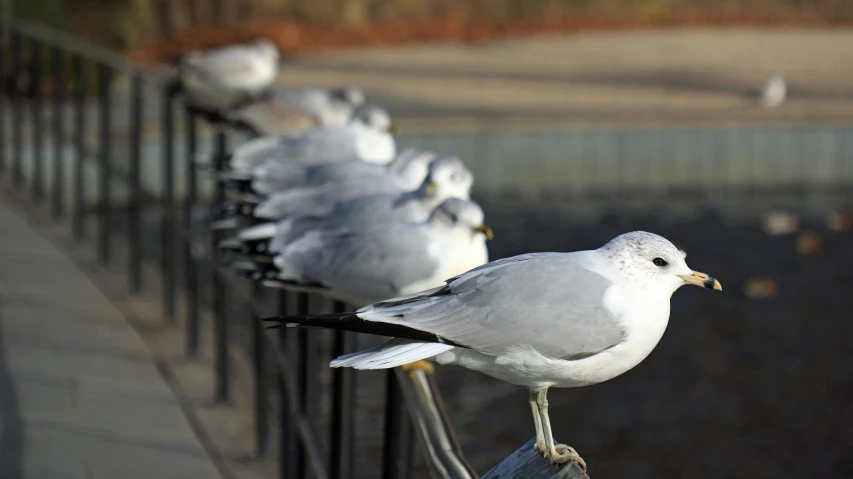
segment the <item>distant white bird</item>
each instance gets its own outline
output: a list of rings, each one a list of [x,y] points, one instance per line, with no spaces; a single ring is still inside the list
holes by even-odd
[[[272,194],[254,209],[253,214],[257,219],[278,220],[292,215],[311,216],[323,216],[328,214],[336,203],[351,200],[359,197],[383,193],[397,193],[414,190],[423,182],[433,164],[444,165],[462,175],[471,175],[460,159],[456,157],[443,157],[433,160],[430,152],[412,159],[406,166],[395,172],[384,175],[355,178],[326,184],[316,188],[304,188],[288,190]]]
[[[448,278],[488,262],[486,240],[491,231],[483,222],[483,211],[476,203],[452,197],[439,205],[424,223],[391,223],[362,230],[346,232],[312,231],[286,247],[274,260],[279,285],[316,291],[355,304],[367,304],[385,298],[419,291],[442,284]]]
[[[363,105],[357,109],[351,121],[345,125],[314,128],[298,136],[291,138],[272,136],[261,137],[248,141],[235,149],[230,160],[230,169],[237,174],[241,173],[250,178],[253,167],[270,160],[299,165],[316,165],[345,160],[356,159],[371,163],[386,164],[394,158],[396,153],[395,141],[391,132],[394,128],[389,114],[383,108],[373,105]]]
[[[316,190],[328,184],[342,181],[357,182],[368,177],[403,175],[412,182],[426,174],[426,166],[436,154],[422,150],[407,150],[396,156],[389,164],[369,163],[356,158],[350,158],[335,162],[318,165],[301,165],[272,160],[263,163],[252,170],[252,191],[260,195],[265,195],[294,190]],[[412,165],[413,160],[418,160]]]
[[[555,442],[550,422],[547,395],[549,388],[583,387],[607,381],[635,367],[649,355],[664,333],[669,320],[671,295],[684,284],[721,291],[721,284],[709,275],[694,271],[686,265],[685,254],[659,235],[638,231],[620,235],[599,249],[566,253],[533,253],[502,259],[447,279],[444,285],[410,295],[387,299],[354,312],[314,316],[288,316],[267,319],[285,326],[302,326],[349,330],[397,338],[376,347],[342,356],[332,361],[331,367],[352,367],[358,369],[386,369],[430,358],[441,364],[456,364],[529,389],[529,406],[533,414],[537,449],[554,464],[573,460],[585,464],[573,448]],[[318,255],[281,263],[295,270],[331,260]],[[340,271],[329,265],[327,275],[334,281]],[[390,277],[377,275],[368,282],[387,283]],[[346,260],[348,251],[333,260]],[[302,270],[309,280],[312,273]],[[392,271],[378,270],[390,275]]]
[[[767,82],[761,92],[760,100],[763,106],[770,108],[774,108],[780,106],[786,98],[787,88],[784,78],[780,75],[773,75]]]
[[[182,58],[179,67],[180,80],[190,102],[195,106],[216,111],[225,111],[250,98],[257,96],[274,82],[279,72],[279,50],[268,40],[259,40],[253,43],[238,45],[232,45],[217,49],[200,52],[190,52]]]
[[[362,196],[351,200],[335,203],[328,212],[322,215],[303,215],[287,218],[278,223],[264,223],[241,230],[236,237],[223,242],[223,246],[240,250],[247,254],[267,254],[282,251],[286,245],[313,230],[357,230],[387,223],[415,223],[425,221],[436,207],[448,198],[469,199],[473,178],[470,172],[459,168],[459,161],[453,157],[435,159],[430,165],[430,171],[423,183],[415,190]]]
[[[365,103],[365,93],[356,87],[326,88],[290,88],[282,87],[268,92],[259,100],[235,111],[228,115],[229,119],[239,121],[249,126],[259,135],[295,136],[315,127],[343,125],[349,122],[353,116],[355,109]]]

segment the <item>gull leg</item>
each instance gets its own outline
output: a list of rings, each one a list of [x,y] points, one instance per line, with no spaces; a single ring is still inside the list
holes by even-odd
[[[563,464],[569,461],[576,461],[585,471],[586,467],[585,462],[577,453],[573,448],[564,444],[555,444],[548,411],[547,388],[536,392],[536,401],[538,408],[547,449],[545,456],[553,464]]]
[[[546,442],[542,427],[542,423],[537,403],[537,392],[530,390],[529,393],[529,402],[532,411],[536,435],[536,440],[534,445],[539,452],[544,455],[547,451]]]
[[[420,370],[428,374],[434,374],[435,366],[430,362],[425,360],[413,361],[415,362],[405,364],[401,366],[407,373],[411,375],[414,371]]]

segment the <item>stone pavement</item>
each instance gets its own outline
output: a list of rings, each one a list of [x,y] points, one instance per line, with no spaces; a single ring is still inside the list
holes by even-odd
[[[204,478],[220,478],[220,473],[195,435],[171,389],[160,375],[143,341],[95,285],[56,248],[40,236],[0,198],[0,416],[0,478],[9,479]]]

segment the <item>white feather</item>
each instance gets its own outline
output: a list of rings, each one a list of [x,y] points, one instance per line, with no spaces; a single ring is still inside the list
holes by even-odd
[[[351,367],[355,369],[385,369],[399,366],[420,360],[430,358],[455,347],[451,345],[436,343],[427,343],[401,339],[394,339],[383,344],[369,349],[345,355],[335,359],[330,363],[330,367]]]
[[[247,241],[271,238],[276,234],[277,225],[273,222],[267,222],[244,229],[239,232],[238,237],[240,240]]]

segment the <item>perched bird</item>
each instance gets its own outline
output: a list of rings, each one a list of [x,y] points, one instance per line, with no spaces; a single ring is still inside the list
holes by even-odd
[[[311,216],[326,213],[335,203],[350,200],[359,196],[402,191],[412,188],[427,176],[430,164],[434,161],[435,154],[427,151],[411,150],[395,159],[393,168],[384,168],[385,175],[356,175],[351,178],[312,187],[308,185],[304,188],[286,188],[268,195],[258,196],[257,194],[275,190],[276,186],[280,186],[278,176],[282,171],[259,175],[257,179],[252,181],[253,189],[259,190],[237,195],[237,201],[222,205],[225,218],[210,225],[214,229],[229,229],[254,225],[284,218],[291,215]],[[348,160],[346,164],[354,163]]]
[[[330,184],[343,181],[357,181],[361,179],[372,178],[402,176],[412,182],[426,175],[426,164],[435,157],[435,153],[423,150],[406,150],[386,164],[369,163],[356,158],[349,158],[325,164],[304,166],[291,164],[280,161],[266,161],[252,170],[251,188],[253,192],[263,195],[295,190],[305,191],[318,189]]]
[[[775,108],[781,105],[786,98],[787,88],[785,80],[782,76],[777,74],[770,77],[761,91],[760,100],[763,106],[769,108]]]
[[[279,71],[279,52],[275,45],[266,40],[259,40],[249,44],[233,45],[201,52],[190,52],[181,59],[178,68],[181,84],[191,104],[203,109],[223,112],[259,95],[275,81]]]
[[[534,253],[498,260],[446,280],[443,286],[371,304],[353,313],[339,313],[317,316],[287,316],[267,319],[281,326],[302,326],[340,329],[396,337],[380,346],[339,357],[330,366],[363,369],[385,369],[431,358],[440,364],[456,364],[529,389],[529,402],[533,413],[537,447],[553,464],[574,460],[585,465],[574,449],[554,442],[548,411],[547,390],[552,387],[581,387],[609,380],[636,366],[650,353],[662,336],[669,320],[671,294],[685,284],[720,290],[721,284],[709,275],[691,270],[685,263],[685,254],[663,237],[640,230],[618,236],[599,249],[568,253]],[[387,276],[377,275],[375,282],[387,282]],[[303,262],[308,265],[321,260],[318,256]]]
[[[348,232],[311,231],[286,246],[274,259],[275,279],[267,284],[319,292],[355,304],[366,304],[391,296],[408,294],[441,284],[444,278],[458,274],[489,261],[485,241],[492,231],[483,223],[484,213],[476,203],[451,197],[439,205],[424,223],[394,223]]]
[[[399,193],[415,189],[424,181],[433,162],[441,160],[439,164],[461,175],[471,175],[459,158],[450,156],[433,159],[432,153],[424,153],[414,157],[403,167],[386,175],[361,177],[329,183],[313,188],[292,189],[272,194],[256,207],[252,213],[255,218],[267,220],[278,220],[292,215],[313,216],[326,216],[336,203],[351,200],[358,197],[383,193]]]
[[[284,138],[276,136],[261,137],[249,141],[236,148],[230,160],[231,176],[251,177],[251,172],[254,167],[269,160],[305,166],[322,164],[345,160],[356,159],[369,163],[386,164],[394,159],[396,152],[395,140],[390,132],[393,128],[390,116],[383,108],[373,105],[363,105],[357,109],[351,121],[347,125],[320,127],[310,130],[301,135],[291,138]]]
[[[322,215],[299,215],[285,219],[277,223],[264,223],[240,231],[236,237],[223,241],[222,245],[246,254],[271,254],[281,251],[292,241],[313,230],[356,230],[386,223],[415,223],[425,221],[436,207],[448,198],[468,199],[473,182],[473,175],[466,169],[459,168],[459,160],[454,157],[442,157],[430,163],[428,175],[416,190],[363,196],[351,200],[335,203],[328,212]]]
[[[355,109],[365,103],[366,96],[362,90],[352,86],[337,88],[319,88],[315,87],[301,88],[283,87],[267,92],[258,100],[229,114],[227,118],[247,125],[258,135],[294,136],[316,127],[342,125],[349,122],[353,116]]]

